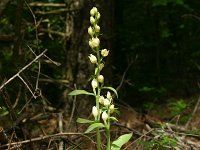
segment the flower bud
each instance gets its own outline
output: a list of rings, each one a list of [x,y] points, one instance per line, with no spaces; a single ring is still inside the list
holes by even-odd
[[[93,26],[95,24],[95,20],[94,17],[91,16],[90,18],[90,22]]]
[[[102,118],[105,122],[108,118],[108,114],[104,111],[102,114]]]
[[[93,64],[97,63],[97,59],[96,56],[95,56],[92,54],[89,55],[91,56],[88,56],[92,64],[93,62]]]
[[[97,20],[99,20],[101,15],[99,14],[101,13],[97,12],[96,17]]]
[[[91,36],[93,36],[95,33],[92,28],[91,25],[88,29],[88,34]]]
[[[108,109],[110,109],[110,113],[113,113],[114,111],[114,105],[113,104],[109,106],[111,107]]]
[[[104,104],[104,96],[100,96],[99,98],[99,102],[100,104]]]
[[[104,57],[108,56],[109,52],[110,51],[106,49],[102,49],[104,50],[101,50],[101,55]]]
[[[89,46],[92,48],[98,47],[100,43],[100,40],[96,37],[97,38],[93,38],[89,40]]]
[[[94,47],[98,47],[100,43],[100,40],[97,38],[93,38],[93,43]]]
[[[98,26],[97,24],[94,26],[95,32],[99,33],[97,32],[100,32],[100,26]]]
[[[101,71],[104,67],[104,64],[102,62],[99,66],[99,70]]]
[[[97,88],[98,84],[96,79],[93,79],[91,83],[93,89]]]
[[[103,83],[104,81],[104,76],[103,75],[99,75],[98,78],[97,78],[100,83]]]
[[[112,98],[111,94],[108,90],[107,95],[107,99],[111,100]]]
[[[96,106],[93,106],[92,111],[93,116],[96,118],[98,115],[98,111]]]
[[[109,106],[110,105],[110,101],[106,98],[105,98],[103,103],[105,107],[106,106]]]
[[[98,12],[97,8],[95,7],[93,7],[90,11],[90,15],[93,16]]]

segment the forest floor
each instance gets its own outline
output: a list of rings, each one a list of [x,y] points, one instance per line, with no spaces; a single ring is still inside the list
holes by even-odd
[[[180,100],[175,101],[172,103],[166,103],[156,107],[153,107],[148,104],[148,110],[145,114],[136,111],[131,107],[127,105],[117,105],[120,112],[120,116],[118,116],[119,121],[116,123],[112,123],[111,128],[111,138],[115,139],[123,134],[132,132],[133,136],[127,144],[123,146],[123,150],[154,150],[154,149],[196,150],[200,150],[200,107],[198,98],[192,98],[196,101],[190,104]],[[0,149],[20,149],[47,150],[45,149],[54,150],[64,150],[63,147],[67,150],[77,149],[78,150],[95,150],[95,133],[85,134],[83,133],[89,125],[77,124],[75,121],[76,116],[69,115],[64,111],[60,110],[60,113],[42,111],[40,106],[34,105],[33,108],[28,110],[26,114],[18,122],[14,122],[12,125],[5,119],[1,118],[0,141]],[[102,129],[101,131],[102,139],[102,149],[105,149],[106,138],[105,133]],[[88,114],[88,110],[84,108],[82,114]],[[15,128],[9,129],[9,126],[15,126]],[[7,139],[5,141],[5,134]],[[187,100],[191,102],[191,99]]]

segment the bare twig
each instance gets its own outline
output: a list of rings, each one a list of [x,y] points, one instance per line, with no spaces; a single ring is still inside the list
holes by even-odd
[[[26,4],[28,8],[31,13],[34,20],[35,29],[35,33],[37,45],[37,47],[39,47],[39,43],[38,32],[38,28],[37,24],[36,17],[32,10],[26,1],[25,0],[25,4]],[[39,60],[38,65],[38,69],[37,78],[36,82],[35,89],[38,89],[38,85],[39,81],[38,82],[41,70],[41,63]]]
[[[58,114],[59,118],[58,116],[59,121],[58,119],[59,128],[59,132],[62,133],[63,133],[63,117],[62,113],[60,113]],[[63,150],[63,146],[64,144],[62,140],[59,142],[59,150]]]
[[[78,9],[72,9],[64,8],[60,8],[62,9],[48,11],[47,12],[41,11],[37,11],[34,13],[38,14],[43,15],[56,14],[66,12],[71,12],[80,10]]]
[[[44,7],[66,7],[66,4],[64,3],[47,3],[37,2],[33,2],[28,4],[31,6]]]
[[[53,34],[58,35],[63,37],[67,37],[69,35],[65,35],[67,34],[62,32],[51,30],[52,29],[47,29],[41,28],[40,31],[47,32],[51,34]]]
[[[118,92],[124,82],[125,77],[128,71],[134,62],[133,59],[129,64],[128,66],[124,72],[122,76],[121,82],[120,83],[116,89]],[[136,56],[135,59],[136,60],[138,56]]]
[[[59,138],[73,135],[77,135],[87,137],[89,140],[90,138],[86,135],[90,134],[94,134],[94,132],[86,133],[78,133],[71,132],[67,133],[59,133],[51,135],[47,135],[40,137],[34,138],[27,140],[17,142],[13,142],[8,144],[1,145],[0,148],[1,149],[6,147],[10,145],[10,146],[17,145],[25,144],[29,143],[43,140],[48,139],[55,138]]]
[[[19,71],[17,72],[19,73],[17,73],[8,80],[1,85],[0,87],[0,91],[9,83],[17,77],[19,77],[20,73],[21,73],[25,70],[35,62],[41,57],[42,57],[47,50],[48,49],[45,50],[40,54],[33,60],[25,66]]]

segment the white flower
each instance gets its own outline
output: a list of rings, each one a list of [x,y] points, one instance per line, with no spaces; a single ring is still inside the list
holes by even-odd
[[[98,84],[96,79],[93,79],[91,83],[93,89],[97,88]]]
[[[104,104],[104,96],[100,96],[99,98],[99,102],[100,104]]]
[[[114,105],[113,104],[109,106],[111,107],[108,109],[110,109],[110,113],[113,113],[114,109]]]
[[[93,38],[93,43],[94,47],[98,47],[100,43],[100,40],[97,38]]]
[[[97,32],[100,32],[100,26],[98,26],[97,24],[94,26],[95,32],[99,33]]]
[[[92,111],[93,116],[96,118],[98,115],[98,111],[96,106],[93,106]]]
[[[104,76],[103,75],[99,75],[98,78],[97,78],[100,83],[103,83],[104,81]]]
[[[109,106],[110,105],[110,101],[106,98],[105,98],[103,103],[105,107],[106,106]]]
[[[98,47],[100,43],[100,40],[96,37],[97,38],[93,38],[89,40],[89,46],[92,48]]]
[[[93,16],[98,12],[97,8],[95,7],[93,7],[90,11],[90,15]]]
[[[108,56],[109,52],[110,51],[106,49],[102,49],[104,50],[101,50],[101,55],[104,57]]]
[[[105,122],[108,118],[108,114],[104,111],[102,114],[102,118]]]
[[[107,99],[111,100],[112,98],[111,94],[108,90],[107,95]]]
[[[91,25],[88,29],[88,34],[91,36],[93,36],[95,33],[92,28]]]
[[[94,17],[91,16],[90,18],[90,22],[93,26],[95,24],[95,20]]]
[[[92,64],[93,62],[93,64],[97,63],[97,59],[96,56],[95,56],[92,54],[89,55],[91,56],[88,56]]]

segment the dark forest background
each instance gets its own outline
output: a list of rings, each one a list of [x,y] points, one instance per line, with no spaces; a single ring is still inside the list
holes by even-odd
[[[133,132],[138,131],[131,140],[142,138],[144,129],[148,123],[152,128],[159,126],[163,131],[156,132],[161,139],[153,137],[149,140],[154,150],[156,141],[159,147],[170,144],[175,138],[171,136],[171,132],[165,131],[167,139],[159,134],[163,133],[164,126],[157,120],[168,121],[175,124],[173,130],[182,132],[191,127],[191,133],[200,133],[199,106],[200,70],[200,0],[194,0],[73,0],[0,0],[0,148],[9,141],[14,142],[64,132],[82,133],[86,126],[79,126],[75,121],[77,117],[85,118],[91,114],[91,108],[95,102],[87,96],[72,97],[68,95],[72,90],[77,89],[91,90],[90,79],[95,67],[90,63],[88,56],[92,52],[88,45],[89,37],[88,33],[90,10],[95,5],[101,14],[100,25],[101,29],[100,40],[101,49],[106,48],[110,50],[109,56],[105,60],[105,67],[103,71],[106,85],[114,87],[118,92],[119,98],[114,98],[114,102],[122,114],[119,118],[119,124],[112,124],[118,127],[112,136],[116,138],[123,132]],[[30,149],[35,149],[51,147],[55,148],[62,140],[71,148],[83,147],[78,149],[88,149],[88,145],[94,144],[84,142],[88,139],[75,134],[66,138],[62,137],[57,141],[51,138],[25,144],[23,148]],[[63,122],[63,131],[58,126],[58,122]],[[31,63],[26,69],[22,70],[29,63],[38,57],[36,61]],[[184,125],[184,130],[177,125]],[[177,139],[184,139],[179,134]],[[140,130],[142,134],[137,137]],[[9,138],[5,138],[6,133]],[[196,143],[199,144],[199,138]],[[42,54],[46,50],[48,51]]]
[[[119,98],[116,102],[126,103],[138,109],[143,109],[145,104],[152,103],[156,105],[162,104],[172,99],[185,99],[197,96],[199,94],[200,52],[200,10],[199,12],[200,1],[196,0],[191,1],[187,0],[98,0],[44,0],[40,1],[32,0],[1,0],[0,5],[0,80],[2,84],[16,73],[29,62],[35,58],[34,52],[37,56],[46,49],[48,50],[46,54],[51,60],[44,57],[40,58],[41,68],[39,79],[38,74],[39,66],[38,62],[34,63],[20,75],[27,84],[25,85],[18,77],[3,88],[9,96],[13,104],[17,98],[18,104],[15,111],[19,112],[25,104],[46,104],[50,105],[57,110],[62,109],[70,109],[72,100],[67,94],[75,88],[82,89],[90,89],[89,79],[93,68],[88,61],[88,56],[90,52],[88,41],[89,37],[87,31],[89,24],[89,10],[95,5],[101,13],[101,47],[110,49],[111,54],[106,61],[106,66],[104,72],[107,84],[119,89]],[[4,98],[0,96],[0,104],[3,109],[2,114],[7,112],[8,108]],[[79,105],[77,105],[77,110],[91,102],[84,99],[88,98],[80,98]],[[35,101],[27,88],[27,85],[37,97]],[[59,3],[59,6],[53,5]]]

